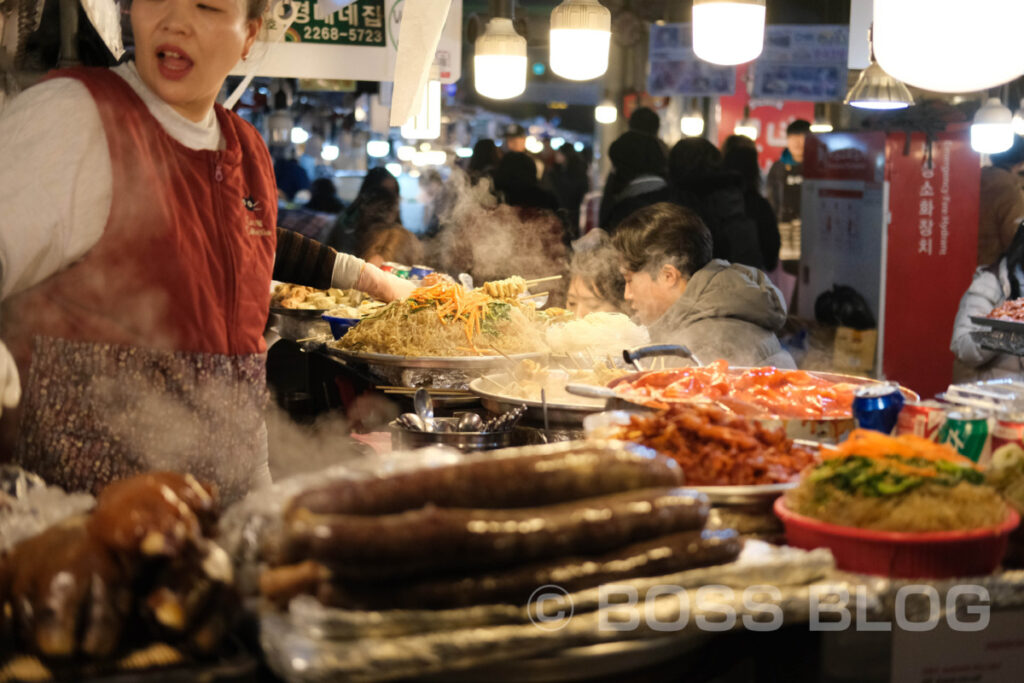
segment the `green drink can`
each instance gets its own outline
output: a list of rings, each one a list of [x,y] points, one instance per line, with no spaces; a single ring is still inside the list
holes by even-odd
[[[983,464],[990,458],[991,442],[991,433],[988,416],[981,412],[969,409],[963,409],[949,412],[945,423],[939,433],[938,442],[949,444],[962,455],[976,463]]]

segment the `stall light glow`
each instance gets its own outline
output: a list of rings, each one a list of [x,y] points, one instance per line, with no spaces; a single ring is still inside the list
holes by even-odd
[[[693,49],[698,58],[708,62],[721,65],[735,65],[751,61],[762,53],[765,29],[765,0],[694,0],[692,14]]]
[[[408,176],[415,179],[420,177],[420,172],[418,169],[414,168],[408,172]]]
[[[1012,121],[1012,126],[1015,134],[1017,135],[1024,136],[1024,98],[1022,98],[1019,107],[1014,114]]]
[[[755,121],[748,119],[744,119],[735,125],[733,132],[736,135],[745,136],[752,140],[756,141],[759,134],[759,127]]]
[[[680,118],[680,127],[682,134],[691,137],[696,137],[703,134],[705,123],[702,116],[694,114],[689,114]]]
[[[544,143],[534,136],[531,135],[526,138],[525,145],[526,150],[531,153],[536,154],[543,152],[544,148]]]
[[[393,162],[385,164],[385,169],[394,176],[396,177],[400,176],[403,172],[403,168],[402,164],[396,162]]]
[[[460,158],[468,158],[472,157],[473,151],[470,147],[457,147],[455,151],[456,156]]]
[[[1014,133],[1012,123],[1012,115],[1009,109],[1000,102],[999,98],[989,98],[981,108],[976,112],[970,130],[971,147],[979,153],[993,154],[1003,152],[1012,146]]]
[[[368,156],[375,158],[382,158],[387,156],[390,152],[390,144],[388,141],[380,140],[369,140],[366,145],[366,152]]]
[[[411,161],[414,155],[417,151],[415,147],[408,145],[402,145],[397,148],[396,153],[396,157],[401,161]]]
[[[419,151],[414,154],[412,161],[413,165],[417,167],[434,166],[439,166],[447,163],[447,153],[443,150],[431,150],[429,151]]]
[[[585,147],[583,143],[578,141],[573,144],[574,151],[579,152],[579,153],[583,152]]]
[[[424,142],[419,145],[419,150],[422,151],[429,151],[432,149],[432,145],[428,142]]]
[[[365,109],[360,106],[356,106],[354,110],[354,117],[357,122],[365,122],[367,118],[367,114]]]
[[[550,51],[549,58],[551,70],[556,74],[566,79],[581,81],[593,79],[602,75],[607,71],[611,31],[611,12],[596,0],[565,0],[551,12],[549,37]]]
[[[321,149],[321,158],[326,161],[331,162],[337,160],[340,154],[340,150],[338,146],[331,144],[324,144]]]
[[[268,116],[267,121],[268,130],[271,143],[278,144],[284,144],[289,142],[291,138],[291,131],[293,127],[293,119],[285,110],[278,110],[273,112]]]
[[[617,119],[617,108],[614,102],[609,99],[605,99],[600,104],[595,107],[595,118],[598,123],[605,124],[609,124],[614,123]]]
[[[1024,73],[1024,54],[1019,45],[1019,31],[1024,22],[1024,3],[1019,0],[973,0],[969,3],[959,0],[873,0],[873,42],[875,55],[880,65],[895,78],[913,86],[936,92],[967,92],[987,89],[1010,81]]]
[[[408,139],[435,139],[440,137],[441,121],[441,81],[431,80],[425,86],[425,92],[422,97],[421,110],[411,118],[401,129],[402,136]]]
[[[516,33],[511,18],[494,17],[489,21],[483,34],[478,37],[475,43],[474,66],[474,87],[480,95],[493,99],[509,99],[523,93],[526,87],[527,73],[527,40]]]
[[[810,125],[810,132],[815,133],[825,133],[832,132],[833,128],[832,124],[826,121],[816,121]]]
[[[293,127],[290,135],[292,144],[304,144],[308,141],[310,136],[309,132],[300,127]]]
[[[552,150],[557,150],[563,146],[566,142],[563,137],[552,137],[549,143]]]
[[[907,108],[914,103],[913,97],[905,84],[898,80],[881,68],[877,61],[872,60],[867,68],[862,71],[857,81],[847,94],[844,103],[857,108],[876,110],[890,110]]]

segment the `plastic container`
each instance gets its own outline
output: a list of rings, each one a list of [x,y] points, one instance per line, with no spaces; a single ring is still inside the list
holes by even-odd
[[[326,315],[322,315],[322,319],[329,323],[332,334],[335,340],[339,339],[346,334],[350,328],[360,322],[360,319],[340,318]]]
[[[1020,515],[1011,508],[1005,521],[998,526],[964,531],[910,533],[877,531],[830,524],[793,512],[786,507],[784,497],[775,500],[774,510],[785,526],[787,543],[792,546],[808,550],[823,547],[831,550],[840,570],[898,578],[949,578],[990,574],[998,568],[1006,551],[1009,534],[1020,524]]]

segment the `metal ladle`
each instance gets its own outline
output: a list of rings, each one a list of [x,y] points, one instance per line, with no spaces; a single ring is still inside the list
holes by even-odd
[[[437,431],[434,419],[434,414],[432,398],[427,390],[421,387],[417,389],[414,395],[414,406],[417,414],[423,422],[425,427],[425,431],[430,432]]]

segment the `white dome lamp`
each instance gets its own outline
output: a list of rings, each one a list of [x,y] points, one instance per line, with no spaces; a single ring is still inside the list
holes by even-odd
[[[694,112],[682,116],[680,122],[680,129],[682,134],[688,137],[697,137],[702,135],[704,130],[705,124],[703,117],[698,113]]]
[[[978,110],[975,115],[970,130],[971,147],[979,153],[993,154],[1005,151],[1012,146],[1014,135],[1011,112],[997,97],[991,97]]]
[[[483,34],[476,38],[474,60],[474,87],[480,95],[493,99],[509,99],[523,93],[526,87],[527,73],[527,40],[516,32],[511,18],[495,17],[490,19]]]
[[[938,92],[970,92],[998,86],[1024,74],[1024,50],[1020,49],[1019,31],[1024,22],[1024,3],[1019,0],[973,0],[969,3],[959,0],[874,0],[873,18],[874,32],[874,51],[881,67],[895,78],[915,87]]]
[[[1014,113],[1012,121],[1012,126],[1015,134],[1024,137],[1024,98],[1022,98],[1018,109]]]
[[[694,0],[692,14],[693,48],[695,54],[702,60],[718,65],[735,65],[748,62],[759,56],[763,49],[765,29],[765,0]]]
[[[617,108],[614,102],[610,98],[605,98],[595,108],[595,118],[598,123],[605,124],[613,124],[617,119]]]
[[[595,79],[607,71],[611,31],[611,12],[596,0],[565,0],[552,11],[550,19],[550,53],[549,58],[551,70],[557,75],[570,80],[582,81]]]

